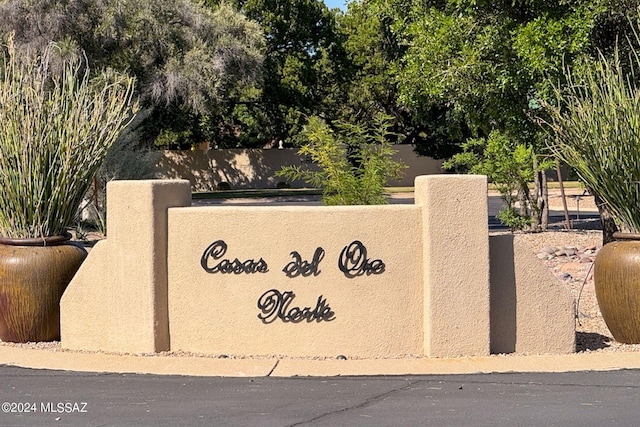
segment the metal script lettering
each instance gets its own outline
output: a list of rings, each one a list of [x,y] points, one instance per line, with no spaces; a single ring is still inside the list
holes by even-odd
[[[273,322],[278,319],[284,322],[299,323],[303,321],[309,323],[314,322],[331,321],[335,319],[335,314],[325,299],[321,294],[318,298],[315,308],[307,307],[303,308],[297,307],[290,307],[295,295],[293,291],[289,291],[281,292],[276,289],[272,289],[267,291],[258,299],[257,306],[262,312],[257,316],[263,323],[268,324]]]
[[[307,277],[312,275],[317,277],[320,273],[319,265],[324,257],[325,252],[323,248],[318,247],[315,251],[312,261],[303,260],[298,252],[294,251],[290,253],[293,259],[293,260],[284,267],[282,270],[288,278],[294,278],[298,276]]]
[[[347,278],[353,278],[364,275],[372,275],[382,274],[385,270],[385,265],[383,261],[379,259],[371,260],[367,258],[367,250],[363,243],[357,240],[351,243],[342,250],[339,259],[339,268]]]
[[[214,273],[227,274],[247,274],[264,273],[268,272],[268,264],[261,258],[257,261],[252,259],[241,261],[236,257],[234,260],[222,259],[227,250],[227,244],[222,240],[217,240],[206,248],[201,258],[201,266],[207,273],[216,274]],[[212,266],[210,263],[221,260]]]

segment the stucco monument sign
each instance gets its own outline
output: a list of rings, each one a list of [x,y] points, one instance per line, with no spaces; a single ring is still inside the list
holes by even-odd
[[[264,355],[338,357],[469,356],[501,352],[564,353],[574,351],[573,300],[529,250],[511,236],[489,237],[487,229],[487,184],[485,176],[418,176],[415,185],[415,204],[379,206],[191,206],[191,189],[187,180],[115,181],[108,185],[108,238],[95,246],[64,295],[61,307],[62,347],[73,349],[133,352],[184,351],[215,355]]]
[[[218,206],[171,209],[169,216],[169,310],[171,347],[202,353],[225,354],[276,354],[332,356],[357,353],[365,356],[408,354],[422,354],[422,336],[409,331],[422,330],[423,317],[421,285],[422,281],[419,210],[414,206],[396,206],[393,217],[375,214],[379,207],[316,207],[312,206],[270,207],[235,207]]]

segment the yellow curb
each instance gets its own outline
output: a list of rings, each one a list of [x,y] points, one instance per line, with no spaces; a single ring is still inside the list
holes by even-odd
[[[227,359],[196,357],[188,357],[124,355],[96,353],[84,353],[8,347],[0,347],[0,364],[39,369],[65,370],[83,372],[96,372],[129,373],[171,375],[239,377],[257,377],[268,376],[277,363],[277,359]]]
[[[563,355],[495,355],[484,357],[391,359],[343,360],[271,359],[226,359],[184,356],[146,355],[125,355],[94,353],[85,353],[0,346],[0,364],[38,369],[47,369],[86,372],[231,377],[348,376],[399,375],[430,375],[517,372],[550,372],[601,371],[640,368],[640,352],[586,353]]]
[[[281,360],[271,376],[287,377],[294,376],[339,376],[388,375],[423,375],[522,372],[561,372],[584,371],[602,371],[632,368],[640,368],[640,353],[596,353],[561,355],[538,355],[532,356],[510,355],[497,355],[485,357],[468,357],[441,359],[387,359],[340,361],[336,360]]]

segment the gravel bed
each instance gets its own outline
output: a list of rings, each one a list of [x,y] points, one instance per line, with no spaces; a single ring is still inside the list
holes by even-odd
[[[640,351],[640,344],[630,345],[615,341],[605,323],[597,303],[595,292],[593,276],[593,259],[602,245],[602,234],[600,230],[559,230],[539,233],[522,233],[521,238],[528,242],[537,257],[542,259],[549,269],[558,279],[561,284],[569,289],[576,302],[576,346],[578,352],[603,352]],[[544,256],[549,248],[555,248],[558,255]]]

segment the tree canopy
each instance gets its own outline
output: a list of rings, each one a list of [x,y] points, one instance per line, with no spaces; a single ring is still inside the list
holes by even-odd
[[[330,11],[321,0],[236,0],[232,3],[248,18],[258,23],[264,33],[266,46],[265,58],[262,68],[262,88],[250,101],[239,106],[245,121],[241,126],[244,133],[253,134],[252,140],[262,144],[283,140],[287,142],[295,141],[310,116],[317,115],[333,119],[337,108],[341,103],[341,93],[344,82],[343,42],[337,29],[335,15],[336,11]],[[219,0],[208,0],[215,8]],[[244,140],[245,145],[253,142]]]
[[[239,91],[254,85],[259,81],[263,57],[264,39],[258,25],[224,4],[212,9],[188,0],[115,1],[111,0],[1,0],[0,5],[0,39],[6,39],[12,32],[18,49],[42,49],[53,40],[68,51],[83,50],[92,69],[98,70],[108,67],[134,75],[138,82],[137,91],[146,106],[168,111],[180,112],[200,116],[216,111]],[[156,134],[164,125],[160,120],[156,120]]]
[[[438,1],[364,0],[360,6],[388,17],[389,29],[404,51],[399,59],[393,62],[392,78],[397,86],[397,100],[399,107],[406,109],[416,124],[421,125],[447,147],[466,151],[454,156],[449,165],[453,167],[496,172],[490,179],[512,179],[505,189],[505,194],[518,183],[520,205],[530,207],[521,212],[525,217],[539,215],[545,203],[538,189],[532,196],[526,185],[531,176],[544,179],[539,173],[546,166],[543,140],[545,135],[532,118],[540,112],[541,101],[549,99],[554,85],[564,85],[564,67],[592,62],[595,51],[611,48],[618,36],[630,35],[629,27],[620,19],[630,13],[637,14],[637,9],[626,2],[573,0],[563,0],[553,3],[542,0],[509,1],[455,0]],[[516,170],[505,174],[503,166],[507,158]],[[446,118],[435,130],[433,125],[438,122],[434,112]],[[527,158],[533,175],[523,167]],[[424,142],[431,144],[427,135]]]
[[[153,107],[151,137],[163,141],[211,141],[226,147],[299,142],[304,126],[313,115],[323,119],[330,126],[341,121],[368,126],[379,113],[390,116],[395,141],[414,144],[418,152],[445,159],[468,148],[458,167],[485,161],[484,149],[491,141],[513,152],[521,146],[531,153],[531,161],[540,165],[544,136],[530,116],[540,113],[541,102],[549,99],[553,86],[563,84],[565,66],[587,64],[601,50],[606,56],[620,40],[631,34],[631,22],[637,19],[638,0],[561,0],[552,3],[545,0],[363,0],[350,2],[346,11],[329,10],[321,0],[206,0],[202,5],[189,0],[125,0],[0,0],[0,39],[14,31],[17,46],[40,48],[53,39],[69,50],[83,48],[93,68],[111,67],[134,74],[139,82],[138,90],[147,106]]]

